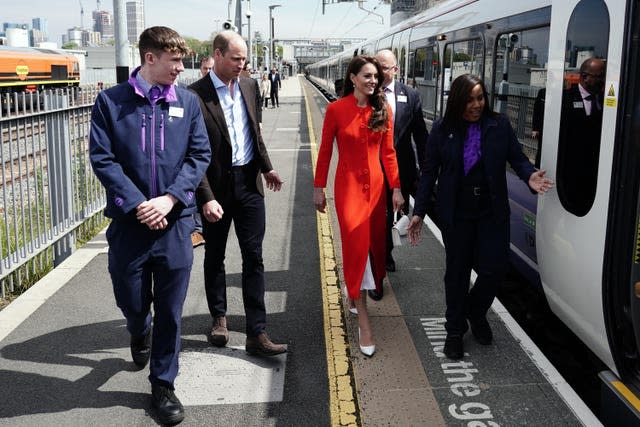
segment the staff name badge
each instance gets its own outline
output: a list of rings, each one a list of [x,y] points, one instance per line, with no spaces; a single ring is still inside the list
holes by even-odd
[[[182,118],[184,114],[184,109],[180,107],[169,106],[169,116],[172,117],[177,117]]]
[[[574,101],[573,104],[573,108],[576,109],[583,109],[584,107],[584,105],[582,101]]]
[[[407,101],[407,96],[405,95],[398,95],[397,98],[397,102],[399,102],[406,103]]]

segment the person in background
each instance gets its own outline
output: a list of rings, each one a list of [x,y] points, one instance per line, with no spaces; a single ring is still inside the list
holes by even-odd
[[[242,256],[242,291],[246,320],[246,351],[250,354],[271,356],[287,352],[283,345],[273,343],[266,332],[266,309],[264,299],[265,288],[262,246],[266,227],[264,193],[262,181],[264,177],[268,189],[279,191],[283,183],[278,174],[273,168],[262,137],[258,120],[259,105],[254,82],[240,76],[247,54],[246,42],[234,31],[222,31],[214,38],[213,43],[215,62],[213,72],[189,86],[200,98],[213,156],[206,174],[197,190],[197,197],[205,219],[204,228],[205,244],[204,273],[207,302],[214,323],[208,334],[209,343],[216,346],[225,346],[229,339],[226,316],[227,308],[225,258],[228,235],[233,221]]]
[[[559,144],[557,165],[558,195],[564,207],[570,212],[578,216],[585,216],[591,207],[596,195],[597,181],[603,113],[604,89],[606,73],[606,63],[600,58],[592,57],[585,60],[581,65],[579,71],[579,83],[563,92],[559,134],[558,138]]]
[[[270,96],[271,88],[271,83],[269,79],[268,73],[264,73],[261,80],[260,85],[261,90],[261,95],[264,100],[264,109],[268,108],[268,104]]]
[[[193,250],[189,237],[194,226],[192,216],[195,211],[195,190],[211,160],[209,144],[197,96],[173,84],[184,69],[182,59],[190,51],[183,38],[168,27],[152,27],[141,32],[139,44],[142,65],[133,71],[128,81],[99,93],[92,111],[90,137],[90,160],[96,175],[107,191],[106,216],[112,219],[106,234],[109,245],[108,265],[116,301],[126,320],[126,327],[131,336],[130,343],[131,354],[136,367],[143,368],[151,360],[149,378],[152,390],[152,403],[161,424],[176,424],[184,419],[184,408],[174,392],[181,338],[181,317],[193,260]],[[153,303],[153,323],[151,311]]]
[[[382,85],[387,101],[391,108],[393,118],[394,146],[398,163],[402,193],[405,203],[402,210],[405,214],[409,214],[409,207],[410,196],[415,196],[419,174],[419,165],[423,163],[425,150],[428,134],[422,115],[422,105],[419,92],[394,79],[398,70],[397,59],[391,50],[381,50],[375,55],[382,68],[384,77]],[[387,207],[387,238],[386,269],[391,272],[396,271],[396,264],[392,255],[393,245],[391,231],[394,219],[392,204],[392,194],[388,188]],[[375,300],[381,299],[383,295],[382,289],[369,291],[369,296]]]
[[[202,58],[200,62],[200,67],[199,67],[202,78],[203,77],[209,74],[209,72],[213,69],[214,63],[214,59],[213,57],[209,55]]]
[[[413,216],[408,227],[409,241],[414,245],[419,242],[428,200],[437,181],[439,215],[446,256],[445,287],[446,309],[446,337],[443,352],[450,360],[463,358],[463,336],[468,329],[467,319],[474,337],[480,345],[489,345],[492,341],[492,331],[486,316],[508,267],[510,213],[506,180],[506,161],[510,164],[517,175],[535,192],[541,195],[553,187],[553,181],[545,177],[545,170],[537,171],[525,155],[507,117],[492,112],[484,84],[478,76],[466,74],[456,77],[451,86],[444,117],[435,122],[427,143],[426,156],[417,192]],[[478,276],[473,287],[469,290],[471,269],[475,270]]]
[[[251,76],[253,69],[249,61],[247,60],[244,65],[241,73],[241,77],[250,78],[254,81],[256,88],[255,87],[256,99],[256,104],[261,106],[262,102],[262,98],[261,94],[260,85],[257,80],[252,78]],[[262,107],[258,111],[258,121],[261,130],[262,128]]]
[[[334,138],[337,142],[338,160],[334,183],[335,207],[340,227],[344,275],[351,313],[358,314],[360,351],[364,354],[371,357],[375,351],[373,334],[366,307],[366,291],[379,287],[386,274],[384,262],[386,249],[385,229],[386,217],[386,203],[385,174],[393,193],[393,209],[400,209],[404,203],[400,189],[397,162],[393,145],[393,133],[391,112],[382,90],[383,72],[376,59],[369,56],[355,56],[348,65],[342,98],[328,105],[324,121],[315,174],[313,199],[316,210],[325,212],[326,202],[325,191],[333,149]]]
[[[200,212],[195,212],[193,215],[195,225],[195,229],[191,235],[192,245],[195,248],[204,244],[205,242],[202,232],[203,232],[202,221],[202,216]],[[214,63],[214,59],[211,55],[201,58],[199,70],[200,68],[201,77],[206,76],[213,68]]]
[[[273,66],[269,75],[269,79],[271,83],[271,88],[270,95],[272,107],[273,108],[279,107],[279,102],[278,93],[281,86],[281,82],[280,75],[277,70],[275,66]]]

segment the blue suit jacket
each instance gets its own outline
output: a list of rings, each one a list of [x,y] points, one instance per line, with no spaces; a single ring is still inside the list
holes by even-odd
[[[463,157],[463,148],[466,135],[459,131],[447,131],[441,127],[442,123],[439,119],[434,125],[427,143],[426,158],[417,192],[414,214],[424,217],[427,210],[427,204],[437,179],[438,184],[437,197],[438,204],[437,208],[442,227],[454,224],[457,196],[464,176]],[[493,216],[498,221],[507,221],[510,214],[506,178],[506,163],[508,162],[520,178],[526,183],[535,169],[528,159],[523,153],[519,142],[507,118],[502,115],[495,118],[483,117],[481,121],[481,160],[490,194]]]
[[[402,191],[405,196],[414,193],[418,177],[418,165],[423,165],[428,134],[422,114],[422,106],[419,94],[416,90],[396,81],[394,85],[395,102],[396,106],[394,118],[394,146],[399,168]],[[417,159],[411,142],[412,138],[416,145]]]

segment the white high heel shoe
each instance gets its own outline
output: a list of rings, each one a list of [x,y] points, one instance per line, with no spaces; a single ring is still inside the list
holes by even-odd
[[[344,294],[347,300],[348,305],[348,310],[351,314],[358,315],[358,312],[356,307],[350,305],[353,304],[353,300],[349,297],[346,287],[344,289]]]
[[[373,344],[369,346],[363,346],[359,344],[360,350],[365,356],[371,357],[375,352],[375,344]],[[358,337],[360,343],[360,328],[358,328]]]
[[[351,314],[358,315],[358,311],[356,307],[355,306],[351,306],[352,303],[353,305],[353,301],[350,299],[347,300],[347,301],[349,305],[348,310]]]

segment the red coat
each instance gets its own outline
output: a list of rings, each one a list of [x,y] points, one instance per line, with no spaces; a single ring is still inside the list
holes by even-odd
[[[335,206],[339,223],[342,243],[343,269],[349,296],[354,299],[360,297],[360,289],[368,254],[371,254],[372,269],[375,281],[379,283],[385,277],[386,213],[386,194],[382,164],[391,188],[400,188],[397,163],[393,142],[392,115],[389,108],[388,131],[374,132],[367,127],[372,111],[370,107],[358,108],[356,97],[352,94],[328,105],[323,126],[322,139],[318,155],[314,186],[320,188],[326,187],[328,171],[333,149],[333,142],[335,137],[339,156],[334,185]]]

